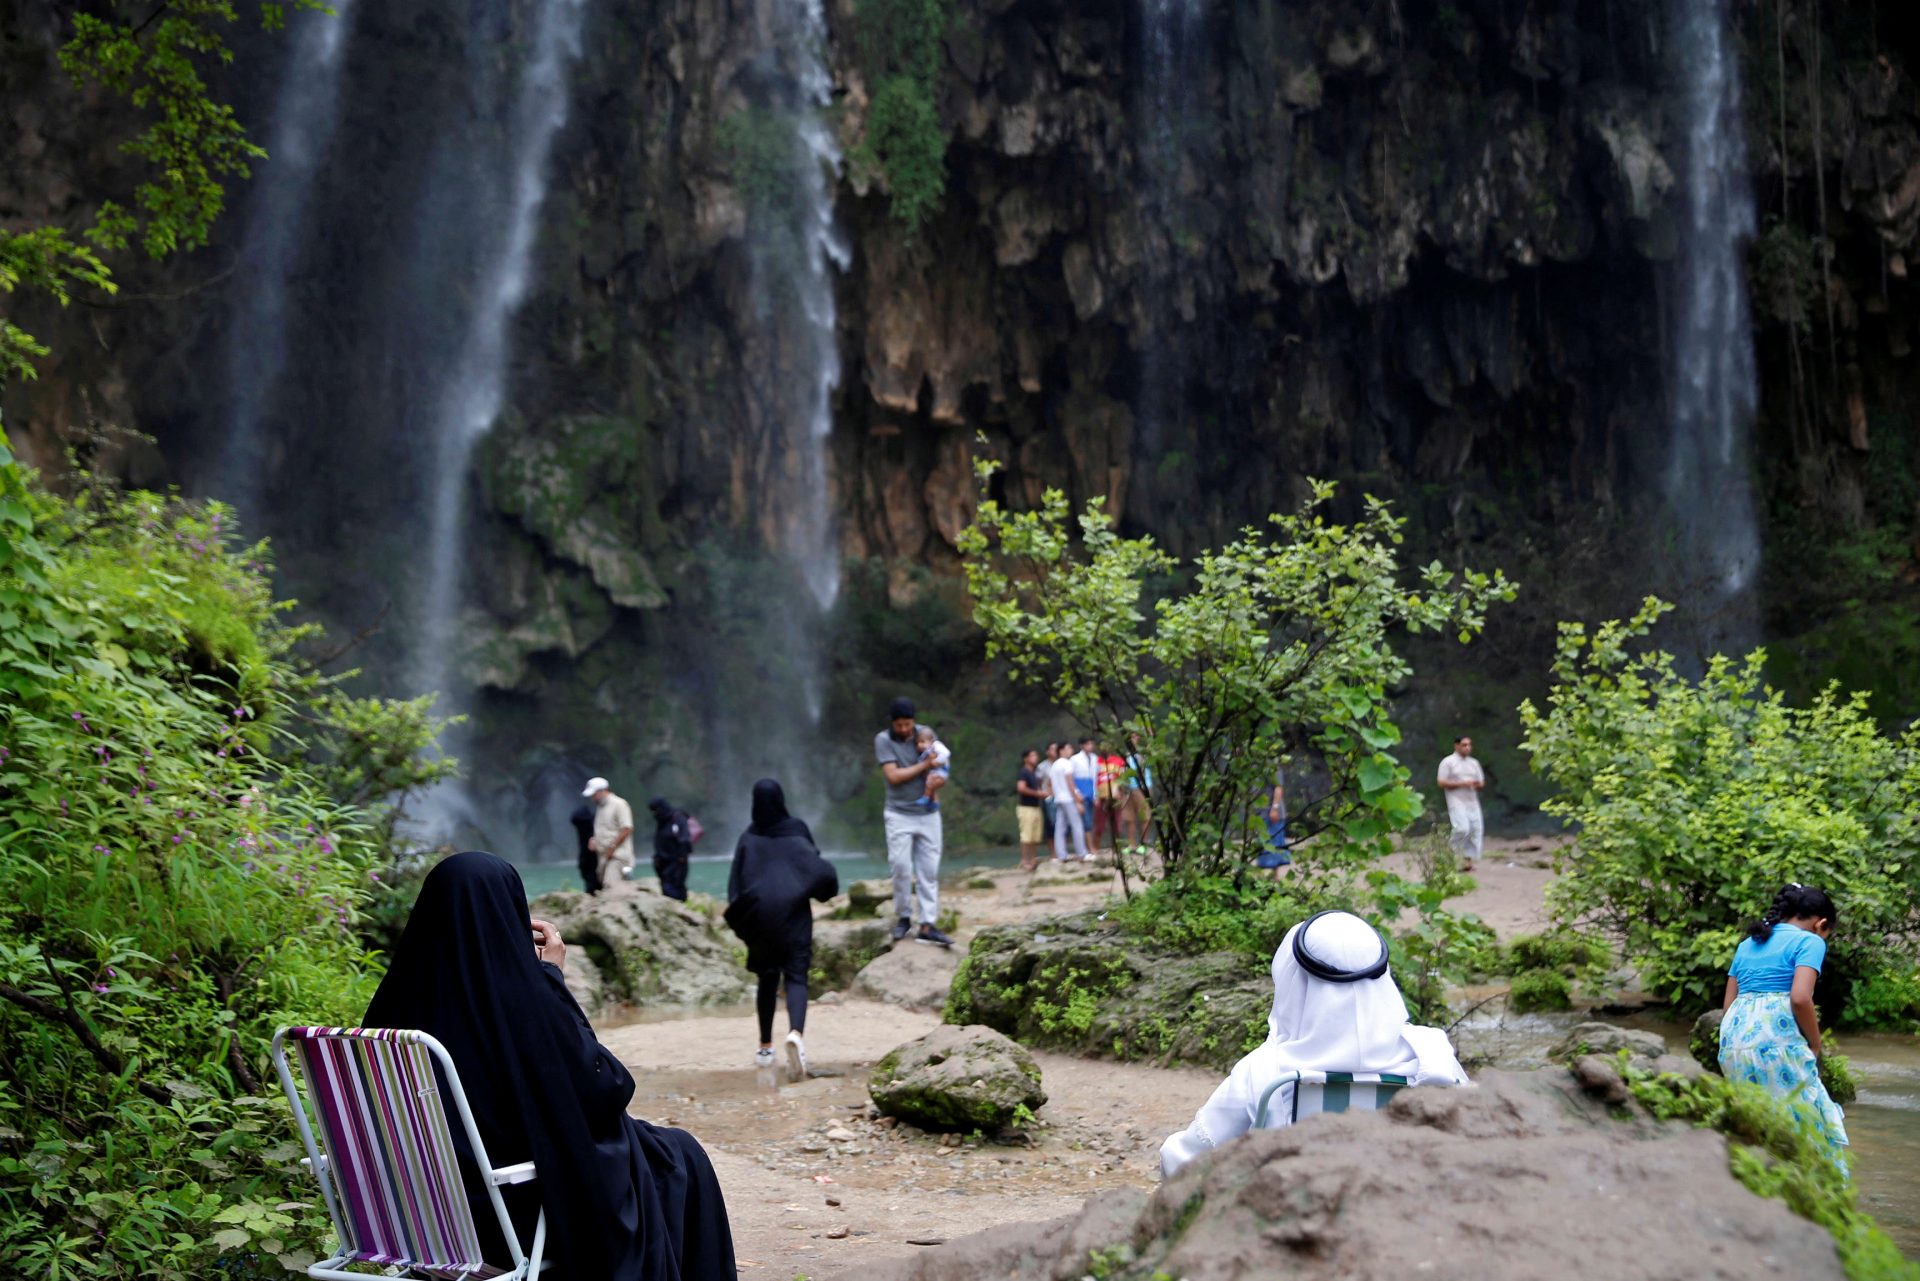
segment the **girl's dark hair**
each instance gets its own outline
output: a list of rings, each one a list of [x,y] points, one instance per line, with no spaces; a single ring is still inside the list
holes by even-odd
[[[1774,926],[1782,922],[1806,918],[1826,919],[1837,923],[1837,910],[1832,900],[1823,889],[1792,883],[1779,890],[1763,917],[1748,927],[1748,935],[1757,942],[1765,943],[1771,936]]]

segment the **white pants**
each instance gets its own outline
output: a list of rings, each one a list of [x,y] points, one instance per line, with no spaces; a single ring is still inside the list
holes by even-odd
[[[1449,843],[1456,857],[1464,862],[1473,862],[1481,857],[1484,829],[1482,816],[1477,813],[1472,816],[1452,819],[1452,832]]]
[[[1054,835],[1055,857],[1064,861],[1067,857],[1067,837],[1070,828],[1078,858],[1086,859],[1090,857],[1086,840],[1084,823],[1079,805],[1071,802],[1056,802]]]
[[[942,819],[938,811],[916,814],[907,814],[888,809],[883,812],[888,858],[894,890],[895,915],[934,925],[938,915],[938,879],[942,850]],[[917,894],[919,915],[915,918],[914,907]]]

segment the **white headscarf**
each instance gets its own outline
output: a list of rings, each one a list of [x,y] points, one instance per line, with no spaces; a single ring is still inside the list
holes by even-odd
[[[1364,973],[1384,957],[1382,937],[1360,917],[1335,911],[1317,916],[1289,930],[1271,963],[1275,993],[1267,1040],[1241,1060],[1185,1130],[1168,1138],[1161,1150],[1162,1172],[1167,1178],[1194,1157],[1253,1128],[1262,1093],[1288,1072],[1307,1071],[1391,1074],[1409,1077],[1415,1083],[1462,1083],[1467,1079],[1441,1030],[1413,1025],[1391,973],[1340,983],[1315,976],[1300,964],[1295,952],[1296,937],[1310,958],[1331,969],[1349,974]],[[1269,1104],[1269,1125],[1284,1124],[1291,1111],[1292,1085],[1276,1090]]]

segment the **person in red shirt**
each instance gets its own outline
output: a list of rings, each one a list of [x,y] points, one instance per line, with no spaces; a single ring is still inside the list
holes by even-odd
[[[1115,848],[1119,805],[1124,798],[1125,779],[1127,768],[1124,759],[1108,748],[1099,756],[1096,780],[1096,803],[1092,844],[1096,850],[1100,848],[1104,839],[1105,847],[1110,851]]]

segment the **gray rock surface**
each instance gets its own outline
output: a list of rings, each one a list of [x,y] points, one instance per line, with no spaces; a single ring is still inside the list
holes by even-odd
[[[597,897],[569,891],[542,896],[531,904],[532,915],[553,921],[569,946],[566,970],[569,989],[591,1017],[624,1005],[693,1006],[740,1003],[752,998],[752,982],[736,940],[717,916],[629,885],[621,885]]]
[[[1316,1116],[1294,1127],[1249,1135],[1194,1163],[1148,1199],[1128,1192],[1097,1198],[1073,1218],[982,1233],[926,1253],[851,1272],[860,1281],[1073,1281],[1090,1273],[1115,1281],[1144,1281],[1159,1274],[1191,1281],[1249,1281],[1277,1277],[1313,1281],[1527,1281],[1573,1275],[1619,1281],[1685,1278],[1743,1281],[1761,1268],[1773,1275],[1836,1281],[1844,1275],[1826,1230],[1743,1188],[1729,1173],[1725,1141],[1715,1134],[1634,1114],[1617,1118],[1582,1092],[1566,1072],[1486,1073],[1474,1088],[1405,1091],[1383,1112]]]
[[[881,953],[860,970],[852,985],[853,993],[909,1008],[940,1009],[946,1003],[959,960],[959,949],[925,945],[906,940]]]
[[[1026,1048],[990,1028],[943,1026],[892,1051],[873,1068],[868,1090],[879,1112],[928,1129],[947,1131],[997,1130],[1013,1122],[1018,1106],[1037,1109],[1046,1102],[1039,1066]]]
[[[1578,1024],[1549,1053],[1555,1062],[1564,1062],[1584,1054],[1612,1057],[1622,1050],[1626,1050],[1638,1066],[1649,1064],[1667,1054],[1668,1048],[1664,1038],[1656,1033],[1625,1028],[1596,1021]]]

